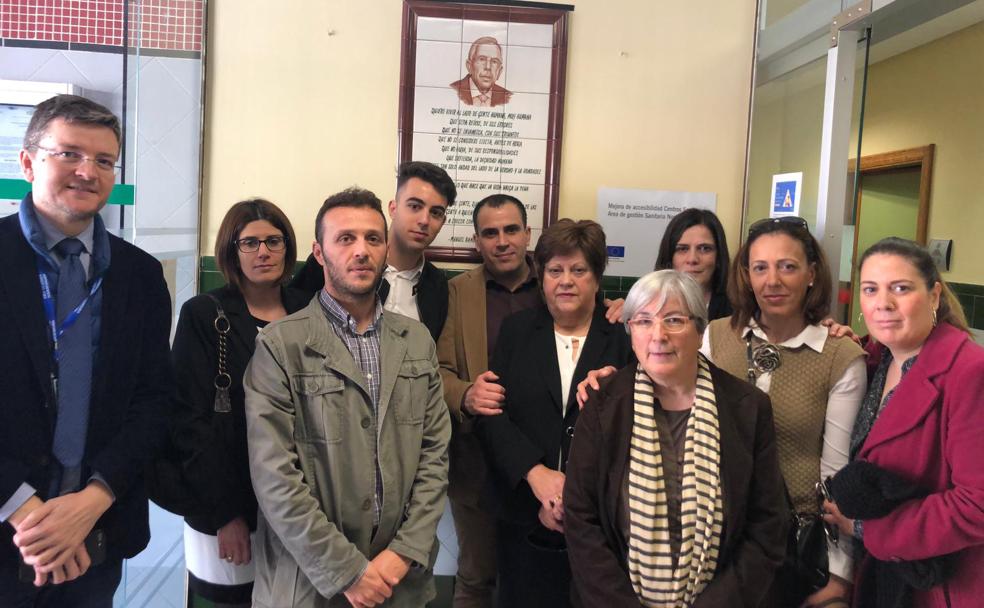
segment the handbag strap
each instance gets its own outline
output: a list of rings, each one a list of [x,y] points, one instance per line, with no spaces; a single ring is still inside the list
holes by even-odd
[[[802,513],[797,511],[784,478],[782,484],[785,497],[790,511],[796,518],[805,515],[816,516],[822,518],[822,497],[819,493],[819,489],[815,489],[815,497],[817,500],[817,507],[815,512],[809,511]]]
[[[231,329],[231,324],[218,298],[211,294],[204,294],[212,300],[216,308],[216,317],[213,324],[218,336],[218,372],[214,378],[213,383],[217,391],[227,391],[231,385],[231,376],[228,374],[226,366],[227,356],[227,348],[226,337]]]

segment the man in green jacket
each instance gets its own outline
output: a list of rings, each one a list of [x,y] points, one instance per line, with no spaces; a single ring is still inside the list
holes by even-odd
[[[384,310],[376,294],[386,257],[386,224],[379,199],[369,191],[352,188],[327,198],[318,214],[313,254],[324,270],[325,286],[305,309],[269,325],[258,335],[256,351],[244,378],[251,474],[260,509],[254,548],[256,567],[253,601],[260,608],[356,606],[423,606],[435,596],[432,571],[438,548],[436,529],[446,498],[450,421],[443,397],[434,342],[423,324]]]

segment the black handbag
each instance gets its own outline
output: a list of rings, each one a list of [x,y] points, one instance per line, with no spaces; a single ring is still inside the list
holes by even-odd
[[[159,455],[149,464],[145,473],[147,490],[150,500],[165,510],[183,517],[193,517],[207,514],[207,507],[202,503],[186,475],[183,456],[174,440],[173,419],[169,424],[167,437]],[[228,390],[231,384],[231,378],[226,369],[226,336],[231,329],[231,325],[218,299],[210,294],[205,294],[214,301],[216,308],[216,318],[213,324],[218,335],[218,372],[213,382],[216,390],[213,409],[216,414],[229,413],[231,409]],[[220,422],[217,416],[212,416],[213,429]]]
[[[818,495],[818,509],[814,512],[796,512],[787,488],[785,492],[791,520],[788,537],[786,557],[777,574],[780,596],[780,607],[795,607],[801,605],[805,598],[822,588],[829,582],[829,563],[827,537],[820,507],[821,503]]]
[[[170,431],[159,456],[150,463],[145,474],[148,496],[150,500],[165,510],[183,517],[191,517],[201,514],[203,508],[192,489],[184,472],[181,456],[172,439]]]

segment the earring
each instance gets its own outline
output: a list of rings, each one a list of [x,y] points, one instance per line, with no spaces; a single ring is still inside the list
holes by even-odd
[[[863,312],[859,312],[857,319],[858,323],[859,323],[863,322],[864,318],[863,316]]]
[[[937,313],[936,309],[931,309],[932,319],[932,323],[934,327],[937,325]]]
[[[808,288],[812,288],[814,284],[812,283],[814,282],[811,282],[808,284]]]

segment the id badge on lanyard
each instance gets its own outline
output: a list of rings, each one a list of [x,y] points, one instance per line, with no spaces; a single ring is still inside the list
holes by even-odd
[[[101,286],[102,277],[98,277],[94,282],[88,294],[65,318],[59,326],[57,322],[55,304],[48,277],[43,271],[38,273],[41,286],[43,305],[52,340],[52,348],[54,365],[51,374],[52,389],[57,400],[58,384],[57,369],[60,356],[59,349],[59,341],[64,334],[78,319],[85,307]]]

